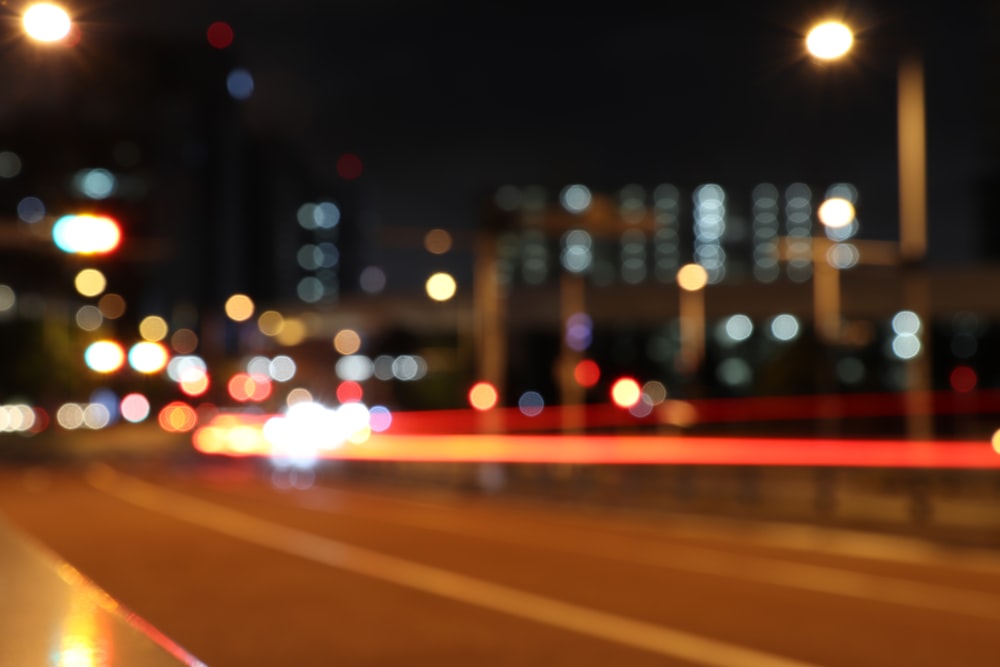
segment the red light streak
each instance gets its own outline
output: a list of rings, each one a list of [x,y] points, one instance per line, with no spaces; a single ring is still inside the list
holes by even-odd
[[[447,435],[396,436],[376,434],[363,444],[346,446],[331,456],[338,459],[440,462],[485,462],[595,464],[682,464],[715,465],[936,468],[1000,468],[1000,458],[987,440],[954,442],[934,441],[712,437],[584,435]]]

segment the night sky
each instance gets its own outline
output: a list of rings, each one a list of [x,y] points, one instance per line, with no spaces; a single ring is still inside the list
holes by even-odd
[[[952,261],[981,257],[985,193],[996,159],[995,120],[996,53],[988,48],[997,24],[983,5],[951,14],[925,12],[918,4],[895,2],[843,2],[828,13],[816,3],[702,3],[654,9],[626,1],[600,13],[577,3],[475,3],[363,2],[248,2],[132,3],[88,0],[75,6],[87,47],[108,33],[204,47],[205,30],[212,21],[228,21],[236,35],[226,55],[254,76],[254,95],[242,104],[241,116],[249,134],[294,147],[317,182],[336,180],[335,157],[349,151],[362,157],[366,171],[358,183],[365,224],[384,230],[402,227],[473,229],[478,223],[478,203],[503,183],[544,185],[554,192],[574,181],[611,192],[631,182],[650,187],[669,181],[689,190],[701,183],[715,182],[730,190],[735,214],[749,207],[749,191],[757,182],[827,184],[847,180],[860,186],[861,237],[893,238],[896,224],[895,67],[907,44],[918,46],[926,62],[929,136],[931,257]],[[832,15],[844,17],[860,32],[849,61],[821,67],[803,55],[802,35],[815,18]]]

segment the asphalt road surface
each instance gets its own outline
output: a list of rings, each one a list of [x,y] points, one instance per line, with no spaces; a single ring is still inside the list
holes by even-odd
[[[887,666],[996,665],[1000,651],[1000,552],[948,549],[906,538],[879,537],[809,528],[685,518],[665,518],[458,494],[362,486],[331,478],[300,490],[277,484],[254,465],[238,464],[206,467],[105,466],[0,469],[0,515],[70,562],[102,588],[211,667],[346,665],[565,665]]]

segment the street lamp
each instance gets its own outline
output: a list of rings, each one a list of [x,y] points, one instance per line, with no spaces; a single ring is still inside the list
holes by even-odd
[[[45,43],[57,42],[63,39],[69,34],[72,27],[72,22],[67,12],[60,6],[50,3],[39,3],[29,6],[22,17],[22,25],[27,35],[33,40]]]
[[[853,43],[853,33],[845,24],[835,21],[828,21],[818,25],[811,29],[806,38],[806,47],[812,55],[822,60],[831,60],[839,58],[849,51]]]
[[[897,81],[897,162],[899,188],[899,239],[898,256],[904,268],[904,299],[908,308],[924,321],[930,310],[929,287],[925,273],[920,268],[925,258],[927,245],[926,136],[924,72],[921,56],[910,50],[899,61]],[[925,439],[932,435],[929,394],[931,369],[929,355],[925,352],[907,365],[906,401],[907,405],[907,426],[910,438]],[[828,22],[817,26],[807,34],[806,46],[811,54],[822,60],[836,59],[847,53],[854,40],[844,38],[852,32],[846,25],[836,22]],[[922,326],[919,331],[926,337],[929,326]],[[928,350],[927,340],[920,340],[922,349]],[[838,48],[831,47],[835,43],[840,43]]]
[[[704,289],[708,281],[707,270],[699,264],[691,263],[683,266],[678,270],[676,278],[680,289],[679,302],[680,332],[680,352],[678,362],[678,371],[687,376],[692,376],[698,369],[704,356],[706,319]]]

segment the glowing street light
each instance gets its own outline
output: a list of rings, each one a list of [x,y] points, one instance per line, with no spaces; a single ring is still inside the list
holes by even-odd
[[[811,29],[806,38],[806,47],[810,54],[821,60],[833,60],[841,57],[849,51],[853,44],[853,34],[849,27],[839,21],[829,21],[820,24]]]
[[[65,38],[71,30],[72,22],[67,12],[60,6],[50,3],[38,3],[30,6],[22,16],[22,25],[29,37],[37,41],[47,43],[57,42]]]
[[[851,224],[857,215],[853,203],[844,198],[834,197],[825,200],[819,207],[817,211],[818,216],[822,224],[831,229],[837,229],[845,227]]]
[[[903,54],[899,62],[897,77],[897,165],[899,181],[899,258],[904,264],[919,265],[925,259],[927,246],[926,109],[923,62],[919,54],[911,51]],[[919,355],[907,368],[908,431],[914,439],[928,438],[933,430],[929,414],[930,362],[926,355]],[[813,29],[806,38],[806,47],[817,59],[830,60],[842,56],[854,42],[848,27],[829,21]],[[924,313],[929,312],[929,289],[924,272],[908,271],[904,284],[905,300],[915,312]]]
[[[450,274],[443,272],[439,272],[430,276],[425,283],[425,288],[426,292],[431,299],[441,302],[447,301],[455,295],[457,287],[455,280]]]
[[[676,277],[680,292],[679,306],[680,326],[680,353],[678,361],[679,371],[689,375],[696,373],[704,355],[705,339],[705,306],[704,289],[708,281],[708,274],[705,268],[699,264],[691,263],[683,266],[679,269]]]

